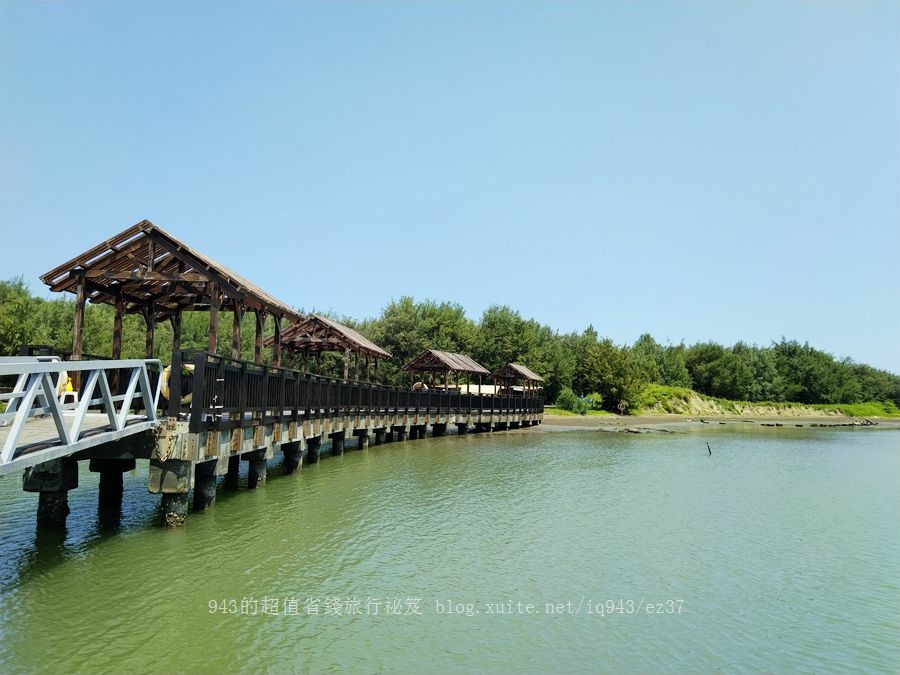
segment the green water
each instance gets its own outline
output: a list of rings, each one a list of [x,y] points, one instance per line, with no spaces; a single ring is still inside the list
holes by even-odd
[[[640,435],[579,432],[551,433],[535,430],[396,443],[327,459],[289,477],[272,468],[266,489],[223,493],[212,512],[191,516],[184,531],[164,531],[155,526],[157,500],[146,492],[146,466],[126,478],[126,506],[118,530],[101,529],[96,518],[96,478],[83,469],[80,488],[70,495],[72,514],[64,536],[34,533],[35,495],[22,493],[17,475],[0,481],[0,670],[13,671],[477,671],[897,671],[900,660],[900,435],[894,431],[779,430]]]

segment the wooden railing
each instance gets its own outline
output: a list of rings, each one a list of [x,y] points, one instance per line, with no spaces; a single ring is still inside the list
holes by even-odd
[[[169,380],[170,396],[168,414],[188,417],[191,433],[206,429],[225,429],[278,421],[297,421],[355,415],[432,414],[492,414],[496,413],[535,414],[543,412],[543,398],[516,393],[508,395],[486,395],[439,390],[415,391],[407,388],[362,382],[353,382],[233,359],[203,352],[182,352],[181,359],[182,367],[173,368]]]

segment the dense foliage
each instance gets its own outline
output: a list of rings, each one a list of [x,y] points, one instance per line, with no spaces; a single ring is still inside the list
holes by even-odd
[[[397,385],[409,382],[400,368],[427,347],[468,354],[491,370],[511,361],[523,363],[545,378],[545,397],[553,402],[565,388],[611,411],[640,408],[642,393],[648,384],[693,389],[703,394],[732,400],[813,403],[853,404],[869,401],[900,403],[900,376],[846,359],[837,359],[804,343],[783,339],[767,347],[738,343],[730,347],[712,343],[662,345],[645,333],[632,345],[617,345],[590,326],[580,333],[561,334],[504,306],[490,306],[476,322],[467,317],[460,304],[419,301],[404,297],[389,304],[377,318],[356,322],[345,317],[338,319],[357,328],[393,354],[393,360],[379,365],[379,380]],[[60,352],[71,350],[74,303],[70,298],[43,299],[33,296],[20,278],[0,283],[0,354],[14,354],[22,344],[48,344]],[[87,305],[83,351],[100,356],[110,355],[113,318],[112,307]],[[206,349],[209,321],[206,313],[184,313],[182,347]],[[126,315],[123,326],[123,358],[142,357],[144,352],[144,323],[140,317]],[[165,321],[156,327],[155,356],[168,362],[171,348],[171,326]],[[242,356],[249,359],[253,356],[254,318],[249,312],[242,323]],[[231,353],[231,329],[225,314],[219,328],[219,353]],[[340,357],[331,354],[324,362],[325,372],[336,374],[342,369]],[[272,334],[271,318],[266,333]]]

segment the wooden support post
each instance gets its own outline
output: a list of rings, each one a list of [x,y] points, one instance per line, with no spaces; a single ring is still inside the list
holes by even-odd
[[[365,362],[366,382],[371,382],[370,359],[368,352],[365,355]]]
[[[112,354],[112,360],[121,360],[123,319],[124,311],[124,299],[120,290],[116,291],[116,298],[113,329]]]
[[[349,366],[350,352],[349,347],[344,349],[344,357],[343,380],[346,382],[349,376]]]
[[[281,367],[281,357],[282,349],[281,338],[282,334],[281,325],[282,317],[275,315],[273,317],[275,330],[274,334],[273,357],[273,365],[276,367]]]
[[[176,311],[169,317],[173,332],[173,343],[172,350],[173,356],[172,361],[174,362],[176,353],[180,353],[180,347],[182,323],[182,316],[180,311]]]
[[[245,308],[241,302],[235,301],[235,305],[233,313],[232,340],[231,355],[233,359],[240,359],[241,353],[241,324]]]
[[[262,362],[263,336],[265,324],[267,317],[267,311],[257,309],[255,312],[255,337],[254,360],[256,364],[261,364]]]
[[[146,327],[145,342],[145,358],[153,358],[155,334],[155,315],[153,302],[152,302],[143,309],[143,313]]]
[[[182,317],[180,311],[175,311],[170,317],[170,321],[172,326],[173,336],[171,366],[169,381],[169,401],[168,414],[173,417],[177,416],[180,408],[181,398],[181,351],[180,347],[182,324]]]
[[[355,372],[354,381],[358,383],[359,381],[359,367],[360,355],[359,350],[356,350],[355,355]]]
[[[81,360],[83,349],[83,336],[85,305],[86,298],[85,293],[85,281],[82,276],[77,284],[73,336],[72,360]],[[81,383],[81,373],[77,371],[73,373],[73,385],[76,391],[78,391]]]
[[[210,284],[209,332],[208,345],[207,351],[214,354],[217,352],[218,330],[218,324],[219,312],[221,301],[221,296],[218,287],[214,284]]]
[[[374,359],[374,376],[376,383],[378,380],[378,370],[379,360],[377,356]]]

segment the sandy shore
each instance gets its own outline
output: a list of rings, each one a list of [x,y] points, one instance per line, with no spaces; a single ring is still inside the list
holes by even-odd
[[[640,433],[651,432],[673,432],[712,427],[782,427],[787,428],[852,427],[877,429],[881,428],[900,429],[900,419],[870,418],[865,419],[841,416],[815,417],[734,417],[728,416],[702,417],[670,414],[666,415],[622,416],[559,416],[545,413],[543,422],[538,428],[548,431],[587,430]]]

